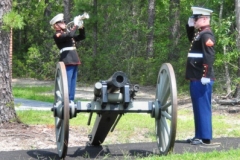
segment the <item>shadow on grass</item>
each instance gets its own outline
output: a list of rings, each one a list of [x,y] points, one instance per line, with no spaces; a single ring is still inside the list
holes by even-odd
[[[72,147],[68,149],[68,153],[65,159],[71,159],[75,160],[82,159],[129,159],[143,157],[148,157],[155,154],[156,148],[151,148],[150,146],[150,151],[148,147],[146,148],[148,149],[139,149],[139,147],[138,146],[135,150],[133,145],[122,144],[119,144],[115,145],[93,146],[73,147]],[[59,160],[60,158],[58,157],[57,150],[50,149],[48,150],[36,150],[28,151],[27,154],[31,157],[35,159],[48,160]]]
[[[148,157],[159,155],[158,147],[156,142],[148,142],[146,143],[137,143],[119,144],[115,144],[99,146],[88,146],[72,147],[68,148],[68,153],[66,159],[68,160],[91,159],[125,159],[123,160]],[[238,149],[240,146],[240,138],[228,137],[219,138],[213,139],[212,144],[217,143],[221,145],[212,146],[196,145],[191,145],[184,140],[176,140],[174,145],[173,154],[195,153],[200,152],[226,151],[232,149]],[[46,150],[37,150],[27,151],[27,154],[31,157],[35,159],[48,160],[59,160],[58,155],[56,149],[50,149]]]

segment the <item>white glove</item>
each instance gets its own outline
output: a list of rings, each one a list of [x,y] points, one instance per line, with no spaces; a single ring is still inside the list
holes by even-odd
[[[77,16],[74,18],[74,25],[78,26],[79,28],[78,24],[79,26],[78,22],[79,24],[79,18],[81,17]]]
[[[210,83],[210,78],[202,77],[201,79],[201,83],[204,85]]]
[[[194,27],[194,19],[190,17],[188,20],[188,23],[189,27]]]
[[[83,28],[84,24],[83,20],[79,20],[78,23],[79,28]]]

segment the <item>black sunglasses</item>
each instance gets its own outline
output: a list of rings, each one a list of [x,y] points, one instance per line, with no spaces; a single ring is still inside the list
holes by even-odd
[[[193,17],[194,21],[197,22],[198,20],[198,19],[206,17],[207,16],[197,16]]]
[[[200,20],[201,16],[197,16],[195,17],[194,18],[195,23],[197,21],[198,21],[199,18]]]

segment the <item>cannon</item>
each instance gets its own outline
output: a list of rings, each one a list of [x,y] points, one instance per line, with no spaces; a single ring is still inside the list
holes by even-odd
[[[150,117],[155,119],[155,130],[158,148],[161,155],[166,155],[172,151],[174,146],[176,133],[177,121],[177,91],[175,74],[171,64],[167,63],[162,64],[158,74],[155,99],[151,101],[134,101],[136,93],[139,89],[139,85],[135,85],[131,88],[126,74],[121,71],[115,72],[109,79],[100,81],[94,84],[94,97],[92,101],[79,101],[74,105],[69,105],[67,79],[65,66],[63,62],[58,62],[56,67],[55,84],[54,96],[55,98],[52,110],[55,120],[55,127],[56,141],[58,154],[60,158],[65,158],[67,154],[69,134],[69,120],[75,117],[82,112],[89,112],[89,118],[87,124],[90,125],[93,112],[97,114],[96,119],[91,132],[88,136],[89,140],[88,144],[94,146],[101,145],[110,131],[112,132],[123,115],[127,113],[146,113],[150,114]]]

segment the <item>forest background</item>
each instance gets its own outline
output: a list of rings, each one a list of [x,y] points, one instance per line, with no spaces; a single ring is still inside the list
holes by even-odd
[[[192,13],[191,6],[198,6],[208,8],[214,11],[212,15],[211,24],[216,37],[216,60],[214,66],[216,77],[214,90],[218,92],[230,92],[238,85],[240,80],[239,63],[238,35],[235,5],[232,0],[143,0],[103,0],[99,1],[95,0],[75,0],[71,3],[70,14],[71,20],[76,16],[86,12],[90,15],[90,19],[84,20],[84,24],[86,32],[86,39],[76,45],[82,63],[79,68],[78,81],[85,83],[91,83],[107,79],[116,71],[121,71],[125,72],[132,83],[137,83],[143,85],[155,85],[160,67],[164,63],[171,63],[175,71],[178,89],[180,93],[188,90],[188,83],[185,79],[185,66],[190,43],[187,38],[186,33],[185,26]],[[34,78],[42,80],[53,80],[55,75],[55,71],[59,56],[59,51],[56,46],[53,39],[54,30],[50,26],[49,22],[56,14],[64,12],[64,5],[62,0],[13,0],[13,5],[12,10],[23,18],[24,25],[21,29],[13,29],[13,49],[12,72],[13,78]]]

